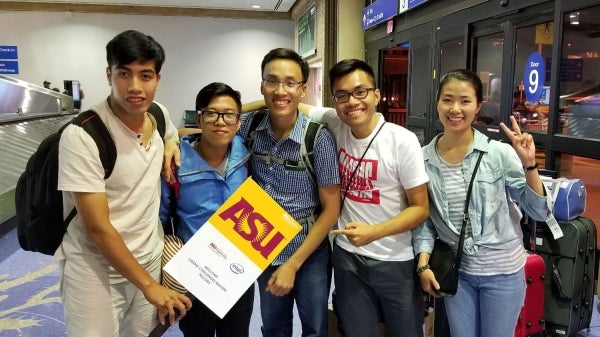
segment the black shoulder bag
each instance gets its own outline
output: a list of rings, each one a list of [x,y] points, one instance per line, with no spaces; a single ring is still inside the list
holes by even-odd
[[[457,250],[447,243],[437,238],[429,260],[429,264],[440,286],[438,292],[440,296],[451,297],[456,294],[458,285],[458,271],[460,267],[463,250],[466,228],[469,222],[468,208],[474,179],[484,152],[480,152],[468,187],[464,210],[461,232]]]

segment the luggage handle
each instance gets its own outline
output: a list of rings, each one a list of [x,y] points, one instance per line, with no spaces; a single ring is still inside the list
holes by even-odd
[[[534,252],[536,251],[537,239],[537,221],[534,220],[530,218],[528,218],[531,227],[530,240],[530,250]]]
[[[572,299],[575,294],[583,293],[584,290],[591,284],[589,276],[589,272],[584,273],[584,277],[582,281],[580,289],[573,289],[572,295],[566,294],[563,288],[563,281],[562,276],[557,266],[557,261],[561,260],[561,256],[555,256],[550,260],[552,269],[552,284],[555,285],[559,295],[564,299]]]
[[[557,265],[557,261],[561,259],[558,256],[551,259],[552,275],[552,284],[554,284],[557,288],[558,293],[562,298],[566,299],[570,299],[571,297],[564,293],[563,289],[563,285],[562,276],[559,271]]]

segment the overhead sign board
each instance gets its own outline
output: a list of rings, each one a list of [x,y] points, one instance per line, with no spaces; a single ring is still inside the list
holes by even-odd
[[[399,0],[400,4],[399,9],[399,13],[402,13],[424,3],[428,1],[429,0]]]
[[[388,20],[398,14],[398,0],[378,0],[372,4],[362,10],[362,29],[366,30]]]

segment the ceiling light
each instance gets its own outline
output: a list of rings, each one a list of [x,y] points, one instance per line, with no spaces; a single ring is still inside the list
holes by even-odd
[[[259,5],[251,5],[251,8],[255,9],[259,9],[262,7]]]
[[[579,12],[575,12],[570,14],[569,17],[570,24],[574,25],[578,25],[579,24],[579,20],[580,14]]]

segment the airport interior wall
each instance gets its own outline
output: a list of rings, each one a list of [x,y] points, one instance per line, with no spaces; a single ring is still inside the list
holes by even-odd
[[[272,48],[281,47],[294,48],[294,20],[269,20],[193,17],[77,13],[67,12],[26,12],[0,11],[0,45],[17,46],[19,74],[14,75],[4,74],[41,86],[44,79],[52,82],[51,86],[63,90],[63,80],[79,80],[85,94],[82,109],[99,102],[109,95],[109,89],[105,71],[106,66],[105,47],[110,39],[123,30],[136,29],[152,36],[165,47],[166,57],[156,98],[168,108],[176,125],[183,126],[183,112],[194,107],[195,97],[199,89],[213,81],[225,82],[241,92],[243,101],[250,101],[262,99],[259,88],[261,78],[260,65],[263,56]]]

